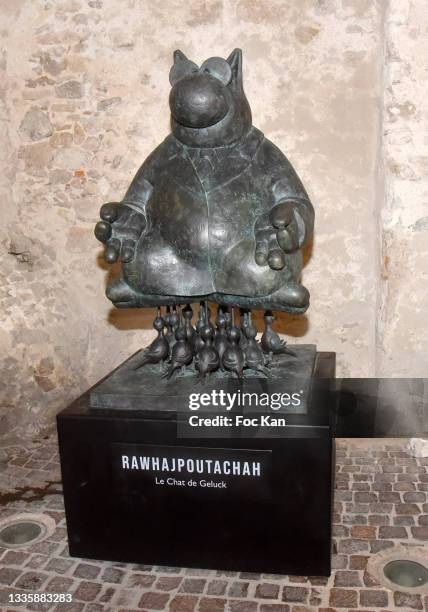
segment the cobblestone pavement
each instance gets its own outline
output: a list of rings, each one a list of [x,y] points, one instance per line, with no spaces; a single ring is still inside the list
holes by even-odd
[[[428,555],[428,459],[414,459],[405,452],[406,440],[337,440],[337,468],[334,515],[333,571],[330,578],[252,574],[88,561],[68,557],[57,448],[54,439],[47,439],[31,448],[11,447],[0,449],[0,519],[20,512],[43,512],[54,519],[57,528],[50,538],[23,549],[8,550],[0,548],[0,604],[2,610],[49,610],[72,612],[126,611],[137,610],[169,610],[177,612],[297,612],[347,610],[428,610],[428,595],[387,590],[365,568],[371,555],[398,544],[426,546]],[[10,593],[43,593],[71,593],[73,603],[10,605],[9,598]]]

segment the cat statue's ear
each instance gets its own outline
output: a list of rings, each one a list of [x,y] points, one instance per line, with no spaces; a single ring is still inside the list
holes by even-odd
[[[236,47],[232,52],[227,59],[232,71],[232,80],[238,85],[242,87],[242,50]]]
[[[188,62],[190,61],[187,57],[181,50],[178,49],[174,51],[173,56],[174,63],[179,62]]]
[[[174,62],[170,70],[169,79],[171,86],[175,85],[175,83],[184,77],[198,71],[199,69],[197,65],[186,57],[186,55],[180,50],[175,50],[173,56]]]

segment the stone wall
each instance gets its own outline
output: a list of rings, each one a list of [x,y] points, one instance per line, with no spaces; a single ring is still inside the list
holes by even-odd
[[[427,130],[428,110],[427,98],[428,13],[426,4],[419,0],[394,0],[388,4],[385,19],[386,34],[383,109],[383,158],[384,196],[379,206],[380,239],[382,264],[378,294],[378,325],[376,343],[376,370],[379,376],[428,377],[428,328],[427,324],[428,302],[428,148]]]
[[[0,198],[0,287],[2,324],[0,330],[0,430],[12,436],[35,435],[52,425],[54,413],[150,339],[153,312],[113,311],[103,293],[107,275],[116,272],[103,263],[100,246],[92,235],[99,207],[105,201],[120,199],[140,163],[168,133],[168,73],[174,48],[181,48],[198,63],[211,55],[227,55],[236,46],[243,48],[245,88],[253,110],[254,123],[287,154],[301,176],[317,209],[316,236],[306,255],[304,282],[311,292],[312,306],[304,318],[280,316],[280,330],[300,342],[316,342],[321,349],[338,352],[338,374],[347,376],[396,375],[424,375],[428,359],[423,348],[427,294],[423,285],[427,264],[427,217],[424,208],[422,173],[423,61],[421,51],[426,13],[422,0],[268,0],[164,0],[122,0],[1,0],[0,5],[1,27]]]

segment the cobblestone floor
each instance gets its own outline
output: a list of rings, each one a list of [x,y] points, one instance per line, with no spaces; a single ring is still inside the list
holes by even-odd
[[[47,439],[31,448],[11,447],[0,449],[0,519],[20,512],[43,512],[55,520],[56,530],[50,538],[24,549],[14,550],[0,549],[0,604],[2,610],[49,610],[72,612],[128,611],[133,610],[171,610],[177,612],[296,612],[348,610],[428,610],[428,596],[388,590],[380,585],[365,567],[371,555],[398,544],[426,546],[428,555],[428,459],[414,459],[405,452],[406,440],[337,440],[337,468],[334,515],[333,570],[330,578],[249,574],[88,561],[69,558],[56,443],[51,439]],[[71,593],[72,603],[50,605],[40,604],[12,605],[8,603],[10,593],[43,593]]]

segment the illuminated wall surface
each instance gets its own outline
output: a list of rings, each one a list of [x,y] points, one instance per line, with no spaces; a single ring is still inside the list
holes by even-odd
[[[54,413],[151,339],[153,312],[113,311],[103,292],[108,271],[92,231],[100,205],[106,201],[120,199],[138,166],[168,132],[168,74],[173,50],[179,47],[198,63],[212,55],[228,55],[235,46],[243,48],[245,88],[253,110],[254,123],[291,158],[318,211],[313,246],[307,250],[303,280],[313,298],[306,317],[281,317],[279,327],[292,341],[317,343],[321,350],[337,351],[338,375],[350,377],[415,377],[428,375],[427,287],[428,260],[427,151],[423,141],[427,107],[425,87],[427,9],[424,0],[214,0],[164,1],[112,0],[4,0],[0,3],[1,39],[0,264],[1,325],[0,330],[0,428],[10,436],[33,435],[53,423]]]

